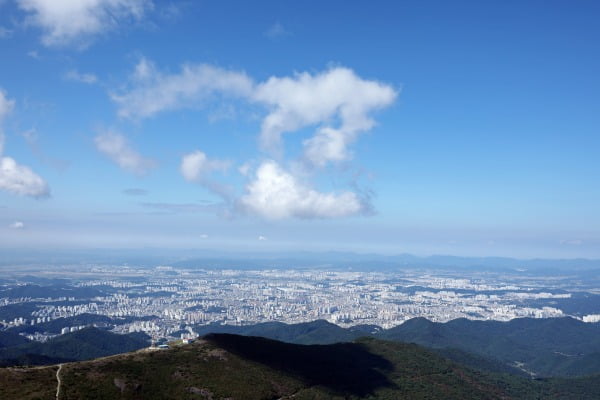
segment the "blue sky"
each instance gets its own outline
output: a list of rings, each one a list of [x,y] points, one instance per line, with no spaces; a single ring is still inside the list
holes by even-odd
[[[4,0],[0,2],[0,246],[4,248],[199,248],[239,251],[346,250],[361,252],[537,257],[600,257],[600,99],[600,25],[600,5],[593,1],[565,2],[554,1],[378,2],[339,1],[271,2],[120,0]]]

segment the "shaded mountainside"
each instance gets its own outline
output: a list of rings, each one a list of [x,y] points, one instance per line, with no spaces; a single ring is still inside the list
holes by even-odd
[[[14,332],[0,331],[0,349],[24,344],[28,343],[29,341],[28,339]]]
[[[262,338],[227,334],[211,334],[193,344],[153,351],[146,350],[84,362],[64,364],[60,372],[61,384],[60,399],[232,399],[254,400],[265,399],[437,399],[592,399],[600,397],[600,382],[598,378],[564,380],[534,380],[506,375],[482,374],[461,366],[417,345],[388,342],[367,338],[351,343],[341,343],[329,345],[299,345]],[[0,368],[0,398],[41,399],[53,399],[57,391],[56,366],[30,368]]]
[[[318,320],[310,322],[295,324],[287,324],[279,322],[271,322],[245,326],[237,326],[213,324],[209,325],[198,325],[193,329],[202,336],[209,333],[228,333],[249,336],[258,336],[276,340],[298,344],[329,344],[341,342],[350,342],[361,336],[366,336],[378,332],[381,328],[371,325],[365,325],[352,327],[346,329],[323,320]]]
[[[373,326],[359,326],[346,329],[322,320],[299,324],[267,323],[245,326],[214,325],[198,326],[194,328],[202,334],[211,333],[228,333],[255,336],[260,336],[297,344],[326,344],[351,341],[363,336],[372,336],[380,339],[418,344],[440,351],[442,355],[475,368],[501,372],[525,373],[529,371],[539,376],[582,376],[600,373],[600,324],[588,324],[572,318],[516,319],[506,322],[459,319],[444,323],[435,323],[423,318],[414,318],[399,326],[386,330]],[[519,363],[521,370],[515,366]]]
[[[589,324],[570,318],[528,319],[517,319],[506,322],[492,321],[478,321],[459,319],[444,323],[434,323],[423,318],[416,318],[396,327],[379,333],[377,337],[388,340],[410,342],[433,348],[453,348],[499,360],[506,364],[524,363],[523,368],[542,376],[582,376],[600,372],[600,324]]]
[[[357,326],[346,329],[322,320],[292,325],[276,322],[244,326],[236,326],[215,324],[193,327],[199,334],[218,333],[228,333],[249,336],[257,336],[297,344],[329,344],[353,341],[360,337],[369,336],[386,340],[419,344],[434,350],[443,356],[475,369],[500,373],[509,373],[528,376],[532,373],[539,377],[559,376],[568,377],[583,376],[600,373],[600,324],[589,324],[570,318],[534,319],[518,319],[506,322],[458,319],[447,323],[434,323],[422,318],[414,318],[397,327],[386,330],[370,325]],[[40,365],[67,360],[81,360],[128,351],[146,346],[147,337],[140,337],[138,342],[131,342],[135,335],[121,336],[103,332],[88,335],[90,340],[83,344],[76,342],[70,347],[63,344],[62,336],[43,344],[32,342],[14,333],[13,328],[0,334],[0,365]],[[65,324],[102,322],[103,316],[82,315],[68,319],[51,321],[47,327],[50,331]],[[96,347],[99,342],[103,342],[101,350]],[[98,335],[103,335],[101,339],[93,339]],[[68,339],[74,336],[65,335]]]
[[[148,337],[137,334],[121,335],[91,327],[75,332],[58,336],[44,343],[29,341],[23,344],[0,349],[0,365],[4,366],[17,365],[35,365],[54,364],[59,362],[85,360],[132,351],[149,346]]]

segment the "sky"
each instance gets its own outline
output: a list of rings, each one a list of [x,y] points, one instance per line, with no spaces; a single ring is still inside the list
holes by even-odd
[[[600,39],[600,3],[593,1],[304,1],[0,0],[0,249],[211,249],[236,252],[343,251],[389,254],[500,256],[523,258],[600,258]]]

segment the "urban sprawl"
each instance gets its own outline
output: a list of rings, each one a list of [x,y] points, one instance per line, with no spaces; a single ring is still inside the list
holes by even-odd
[[[322,319],[343,327],[368,324],[388,328],[398,325],[411,318],[424,317],[432,321],[443,322],[459,318],[503,321],[524,317],[541,318],[566,316],[559,307],[529,305],[535,301],[570,298],[572,294],[550,289],[548,280],[522,279],[503,279],[499,276],[468,278],[414,271],[388,272],[335,271],[313,270],[245,270],[179,269],[168,266],[160,266],[149,270],[130,267],[94,266],[77,277],[71,285],[80,289],[98,289],[101,294],[82,301],[78,297],[0,298],[0,306],[30,302],[36,303],[36,309],[27,314],[9,321],[0,321],[2,329],[23,325],[40,325],[56,319],[76,316],[82,314],[93,314],[111,317],[115,324],[109,327],[116,333],[144,332],[155,338],[178,337],[182,331],[193,332],[194,326],[212,324],[246,325],[267,322],[301,323]],[[40,330],[26,336],[42,341],[57,335]],[[600,320],[598,314],[578,317],[588,323]],[[61,329],[62,334],[80,329],[84,326],[66,326]]]

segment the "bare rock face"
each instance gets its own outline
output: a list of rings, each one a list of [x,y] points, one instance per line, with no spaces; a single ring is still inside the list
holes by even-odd
[[[126,389],[127,385],[125,381],[124,380],[119,378],[115,378],[113,382],[114,382],[114,384],[121,392],[122,394]]]
[[[141,387],[142,386],[138,383],[129,383],[125,380],[120,378],[114,378],[113,382],[116,387],[122,392],[120,393],[124,393],[129,389],[134,392],[140,391]]]
[[[213,400],[213,393],[209,390],[204,388],[190,387],[189,386],[188,390],[190,393],[200,395],[204,398],[208,400]]]

